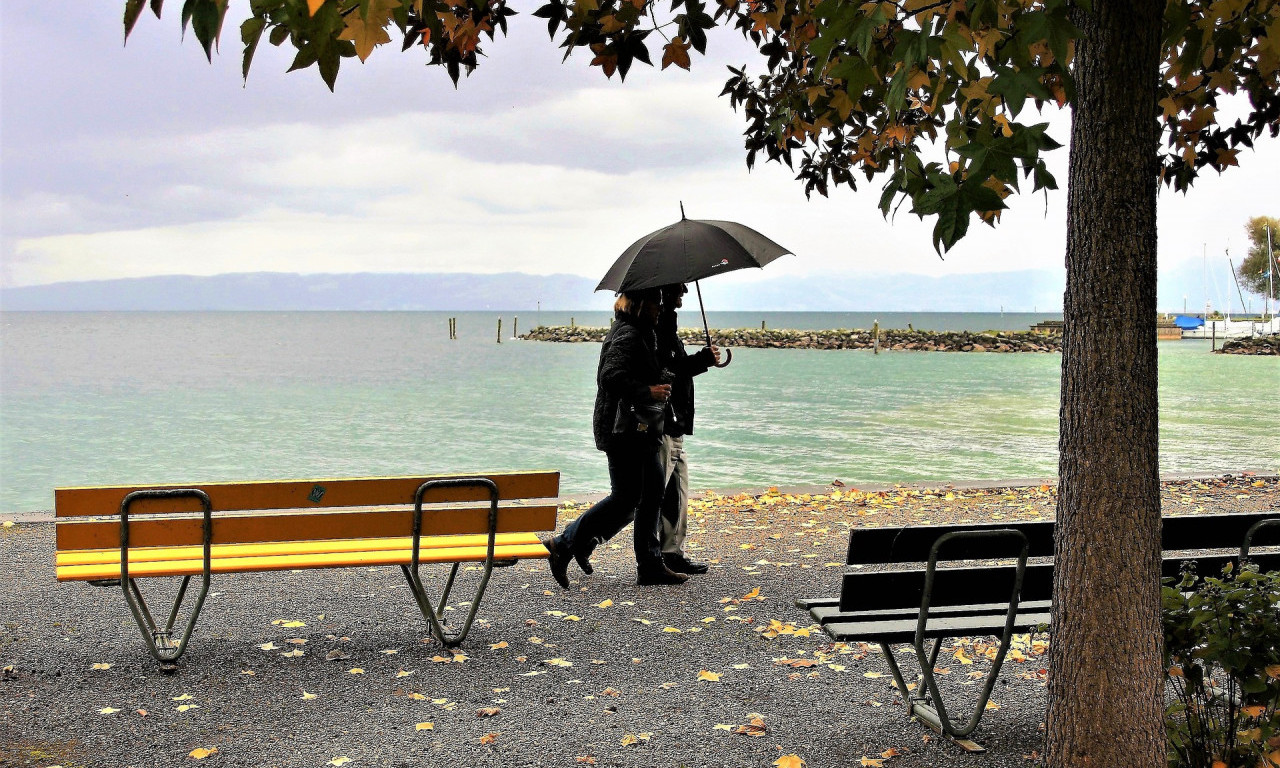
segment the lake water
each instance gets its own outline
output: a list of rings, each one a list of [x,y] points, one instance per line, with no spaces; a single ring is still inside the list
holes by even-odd
[[[543,468],[560,469],[565,494],[607,490],[605,459],[593,446],[590,426],[598,345],[515,341],[510,338],[513,313],[503,313],[504,344],[496,344],[497,313],[390,312],[384,313],[0,313],[0,512],[49,509],[57,486],[386,475]],[[694,489],[818,483],[879,483],[1035,477],[1056,475],[1060,355],[738,349],[730,366],[698,377],[698,432],[688,440]],[[1280,363],[1274,358],[1210,355],[1208,341],[1160,342],[1161,469],[1166,472],[1214,472],[1280,465]],[[838,313],[710,313],[711,327],[832,328],[907,327],[941,330],[1023,329],[1050,314]],[[537,323],[601,325],[609,319],[602,313],[517,313],[522,331]],[[459,340],[447,340],[447,318],[458,317]],[[681,317],[697,323],[696,310]]]

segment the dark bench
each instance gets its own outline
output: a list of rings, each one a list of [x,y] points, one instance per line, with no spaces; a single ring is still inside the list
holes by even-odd
[[[967,749],[978,751],[982,748],[965,738],[977,727],[1015,632],[1046,631],[1050,622],[1054,525],[1052,521],[1009,523],[852,529],[840,596],[797,601],[833,640],[878,642],[909,712]],[[1251,555],[1248,548],[1280,544],[1280,512],[1162,517],[1163,576],[1176,576],[1186,561],[1194,561],[1198,574],[1213,575],[1245,553],[1264,570],[1280,569],[1280,552],[1254,550]],[[992,635],[1001,641],[973,712],[966,718],[952,719],[940,694],[933,670],[945,638]],[[912,643],[921,672],[915,692],[910,691],[889,645]],[[1048,561],[1027,562],[1031,557]]]
[[[511,565],[521,559],[548,557],[537,533],[556,528],[559,472],[540,471],[463,476],[364,478],[275,481],[174,486],[56,488],[56,579],[120,587],[150,653],[169,670],[185,649],[209,589],[211,574],[399,565],[433,636],[449,647],[460,643],[468,634],[494,568]],[[443,610],[462,562],[484,566],[466,620],[457,631],[446,631]],[[162,626],[152,615],[136,582],[141,577],[182,577],[176,599]],[[450,566],[439,600],[433,606],[418,571],[423,563]],[[176,633],[173,626],[191,580],[200,576],[199,593],[184,628]]]

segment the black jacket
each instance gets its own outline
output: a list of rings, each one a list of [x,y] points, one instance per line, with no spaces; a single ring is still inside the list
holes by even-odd
[[[653,327],[624,313],[617,313],[614,321],[602,344],[597,375],[597,392],[593,415],[593,433],[597,449],[604,451],[616,446],[623,440],[636,439],[634,434],[613,434],[613,428],[619,402],[625,398],[636,403],[653,402],[649,387],[660,382],[662,368],[659,366],[656,351],[657,344]]]
[[[667,435],[680,436],[693,433],[694,420],[694,388],[692,378],[705,372],[714,364],[714,357],[710,350],[705,348],[692,355],[687,354],[684,343],[679,337],[677,327],[677,318],[675,310],[667,310],[660,315],[656,329],[658,362],[661,368],[669,372],[674,377],[672,384],[671,406],[676,418],[676,424],[668,422],[665,429]]]

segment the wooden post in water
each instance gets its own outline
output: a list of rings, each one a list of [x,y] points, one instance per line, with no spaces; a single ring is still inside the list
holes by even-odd
[[[513,316],[512,332],[514,338],[518,338],[518,316]]]
[[[456,339],[456,333],[455,322],[456,318],[448,318],[448,337],[450,341]]]
[[[761,331],[766,330],[766,324],[765,320],[761,320]]]
[[[497,343],[500,344],[502,343],[501,333],[502,335],[502,319],[498,317],[497,326]]]
[[[576,323],[575,318],[571,317],[571,323],[570,325],[571,329],[576,327]]]
[[[873,328],[873,353],[878,355],[880,346],[880,332],[878,319],[874,321]]]
[[[1216,350],[1216,320],[1211,322],[1211,334],[1212,332],[1211,351]]]

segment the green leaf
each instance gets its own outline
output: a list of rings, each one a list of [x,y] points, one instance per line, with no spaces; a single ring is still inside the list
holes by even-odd
[[[247,80],[248,75],[253,57],[266,24],[265,18],[251,17],[243,22],[241,26],[241,39],[244,45],[242,68],[242,78]]]

